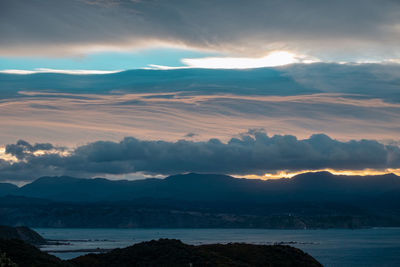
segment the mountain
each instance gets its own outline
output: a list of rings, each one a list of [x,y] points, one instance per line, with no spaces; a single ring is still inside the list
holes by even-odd
[[[0,183],[0,196],[10,195],[11,194],[15,193],[18,189],[19,188],[15,185],[8,183]]]
[[[370,198],[377,198],[383,194],[400,190],[400,178],[393,174],[374,176],[335,176],[328,172],[318,172],[301,174],[289,179],[264,180],[240,179],[225,175],[211,174],[197,174],[193,173],[170,176],[164,179],[149,179],[133,181],[120,180],[114,181],[100,178],[92,179],[83,179],[68,177],[43,177],[14,191],[14,195],[47,199],[57,201],[85,202],[108,201],[129,201],[142,198],[163,199],[172,199],[186,201],[193,201],[212,202],[216,201],[227,202],[259,202],[263,203],[273,201],[310,201],[314,200],[335,201],[348,201],[353,199]]]
[[[108,227],[183,228],[187,227],[208,228],[273,228],[281,229],[326,228],[351,228],[387,226],[393,227],[400,226],[400,177],[393,174],[374,176],[339,176],[326,172],[300,174],[290,179],[262,180],[241,179],[219,174],[197,174],[193,173],[170,176],[164,179],[148,179],[133,181],[120,180],[114,181],[100,178],[92,179],[84,179],[68,177],[43,177],[18,189],[13,196],[0,197],[0,224],[11,225],[26,225],[32,227]]]

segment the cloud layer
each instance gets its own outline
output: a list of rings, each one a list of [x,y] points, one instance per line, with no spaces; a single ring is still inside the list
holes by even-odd
[[[0,160],[0,180],[29,180],[45,175],[71,175],[87,177],[133,173],[158,174],[165,175],[186,172],[204,172],[238,174],[263,174],[267,172],[282,170],[297,171],[329,168],[334,169],[351,169],[355,170],[370,168],[375,169],[400,168],[400,147],[392,145],[384,145],[373,140],[353,140],[346,142],[340,142],[322,134],[313,135],[307,139],[301,140],[289,135],[276,135],[271,137],[259,130],[251,130],[247,133],[232,139],[225,143],[217,139],[201,142],[181,140],[175,142],[139,140],[133,137],[126,137],[121,142],[99,141],[76,147],[67,156],[56,152],[39,154],[33,153],[43,147],[44,151],[54,147],[49,144],[36,144],[32,145],[24,141],[8,145],[6,153],[19,159],[18,163]]]
[[[0,55],[34,55],[43,54],[61,56],[86,53],[102,50],[116,50],[164,45],[181,46],[225,52],[232,55],[250,56],[255,55],[264,56],[267,52],[277,50],[286,50],[332,60],[399,58],[400,25],[400,5],[398,1],[387,0],[377,1],[370,0],[296,1],[256,0],[252,1],[230,0],[213,1],[175,0],[168,1],[156,0],[142,0],[138,1],[120,0],[2,0],[0,6]]]
[[[120,140],[126,136],[134,136],[140,139],[175,141],[192,132],[191,140],[199,141],[214,138],[226,141],[234,135],[252,128],[266,128],[269,134],[294,135],[300,138],[306,138],[314,133],[323,133],[340,140],[372,139],[382,141],[400,141],[400,92],[398,88],[400,77],[400,66],[371,64],[355,65],[323,64],[311,64],[248,70],[220,70],[188,69],[163,71],[147,70],[137,70],[105,75],[71,75],[51,73],[24,75],[0,74],[0,144],[14,143],[19,139],[35,142],[49,142],[63,146],[71,146],[99,140]]]

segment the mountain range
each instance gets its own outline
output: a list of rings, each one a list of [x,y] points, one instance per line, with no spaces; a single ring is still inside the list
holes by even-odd
[[[19,188],[10,184],[0,184],[0,216],[0,223],[13,225],[74,227],[210,227],[264,227],[268,228],[345,227],[400,226],[400,177],[393,174],[373,176],[348,176],[334,175],[328,172],[318,172],[301,174],[294,177],[271,180],[243,179],[217,174],[198,174],[192,173],[172,176],[162,179],[153,178],[133,181],[121,180],[116,181],[101,178],[87,179],[68,177],[43,177]],[[167,219],[160,222],[160,218]]]
[[[278,201],[305,200],[309,201],[316,200],[343,201],[358,198],[377,198],[395,194],[400,190],[400,178],[393,174],[370,176],[354,176],[334,175],[328,172],[312,172],[298,175],[292,178],[286,178],[265,180],[236,178],[227,175],[211,174],[199,174],[193,173],[170,176],[164,179],[151,178],[147,179],[130,181],[126,180],[110,180],[102,178],[88,179],[64,176],[58,177],[42,177],[29,184],[25,185],[20,188],[12,184],[6,183],[0,183],[0,196],[11,195],[40,198],[56,201],[79,202],[108,201],[125,201],[141,198],[172,199],[188,201],[222,201],[231,202],[240,201],[251,202]]]

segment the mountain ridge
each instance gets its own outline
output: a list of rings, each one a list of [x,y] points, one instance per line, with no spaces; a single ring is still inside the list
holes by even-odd
[[[260,228],[282,229],[394,227],[400,226],[400,177],[393,175],[369,176],[338,176],[324,172],[274,180],[239,179],[224,175],[190,173],[181,175],[174,175],[164,179],[148,179],[132,181],[123,180],[115,181],[104,179],[85,179],[65,177],[44,177],[24,186],[13,196],[4,196],[0,198],[0,223],[7,225],[26,225],[32,227],[66,227],[135,228],[139,227],[148,228]]]
[[[254,201],[261,199],[279,196],[290,199],[311,194],[309,197],[321,196],[327,198],[339,195],[345,199],[353,194],[358,195],[376,195],[392,191],[400,190],[400,177],[394,174],[367,176],[352,176],[334,175],[328,172],[312,172],[297,175],[292,178],[284,178],[269,180],[235,178],[231,176],[218,174],[201,174],[193,173],[172,175],[162,179],[153,178],[138,180],[112,180],[101,178],[86,179],[66,176],[52,177],[42,177],[19,188],[11,185],[8,190],[0,191],[0,196],[12,195],[47,199],[57,201],[113,201],[132,200],[136,198],[150,197],[155,198],[172,198],[186,200],[205,200],[205,194],[212,201],[228,199],[232,197],[238,200],[247,198]]]

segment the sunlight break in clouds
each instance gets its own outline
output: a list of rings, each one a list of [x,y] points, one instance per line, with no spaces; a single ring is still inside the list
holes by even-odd
[[[310,170],[314,171],[329,170],[337,174],[380,174],[384,171],[397,173],[400,168],[400,147],[396,145],[386,145],[373,140],[351,140],[345,142],[333,139],[323,134],[314,134],[305,139],[299,139],[291,135],[273,135],[269,136],[261,130],[253,129],[237,137],[233,137],[225,142],[219,139],[212,138],[207,141],[194,141],[183,139],[176,141],[163,141],[159,139],[152,140],[127,137],[118,142],[108,141],[97,141],[78,146],[67,148],[57,146],[50,143],[32,143],[22,140],[6,145],[4,155],[17,157],[18,161],[0,161],[0,180],[22,180],[33,179],[43,176],[66,175],[85,177],[92,177],[108,175],[128,175],[137,173],[151,175],[167,175],[190,172],[235,174],[243,176],[250,175],[264,176],[263,178],[272,178],[264,175],[268,173],[280,174],[291,173],[299,173]]]
[[[297,175],[306,173],[315,172],[329,172],[335,175],[356,176],[364,176],[379,175],[383,175],[392,173],[396,175],[400,176],[400,168],[389,168],[380,170],[378,169],[373,169],[351,170],[340,170],[328,168],[323,169],[311,170],[293,171],[279,171],[272,173],[267,173],[263,175],[237,175],[234,177],[243,177],[249,179],[258,179],[267,180],[272,179],[291,178]]]
[[[306,64],[319,62],[318,59],[303,55],[299,55],[286,51],[275,51],[270,53],[266,56],[260,58],[238,57],[215,57],[193,58],[185,58],[180,61],[187,66],[177,67],[173,67],[150,64],[149,67],[155,69],[159,69],[163,70],[170,69],[193,68],[223,69],[248,69],[252,68],[273,67],[287,65],[297,63],[301,63]]]
[[[15,156],[11,155],[8,153],[6,153],[6,150],[4,146],[2,147],[0,147],[0,161],[13,162],[18,162],[18,160]]]

